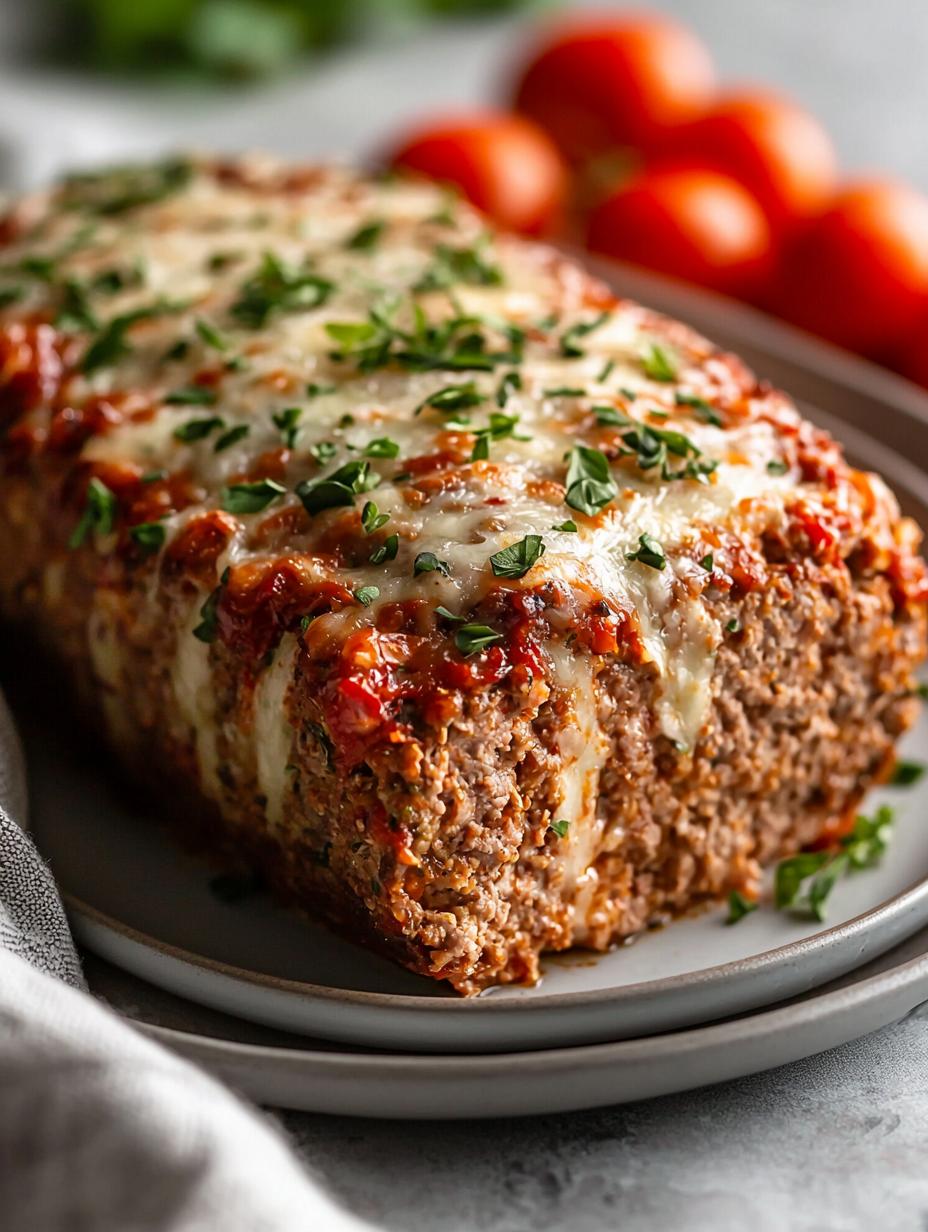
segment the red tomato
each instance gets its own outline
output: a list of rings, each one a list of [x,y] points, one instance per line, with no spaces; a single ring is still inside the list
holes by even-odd
[[[773,227],[781,233],[822,212],[836,189],[837,157],[827,132],[813,116],[791,102],[769,95],[753,94],[726,97],[703,116],[670,132],[661,152],[670,157],[724,172],[745,185],[760,203]]]
[[[554,25],[519,77],[515,92],[515,107],[541,124],[572,161],[582,161],[618,144],[648,149],[663,131],[696,115],[711,102],[715,86],[714,71],[706,48],[686,27],[663,15],[642,13],[609,17],[600,12]]]
[[[893,365],[906,377],[928,389],[928,316],[922,316],[898,359],[898,363]]]
[[[782,316],[805,329],[849,349],[877,357],[903,346],[916,324],[928,296],[928,199],[909,187],[894,181],[870,181],[849,185],[842,190],[830,208],[789,247],[768,304]]]
[[[538,234],[552,229],[560,220],[568,190],[567,172],[555,146],[543,131],[525,117],[499,112],[482,112],[425,126],[410,133],[390,156],[390,166],[413,171],[457,187],[465,197],[502,226],[525,234]]]
[[[737,182],[712,170],[688,169],[654,169],[638,175],[601,203],[590,216],[587,240],[590,250],[622,259],[727,293],[747,295],[768,276],[772,265],[771,231],[765,216],[753,197]]]

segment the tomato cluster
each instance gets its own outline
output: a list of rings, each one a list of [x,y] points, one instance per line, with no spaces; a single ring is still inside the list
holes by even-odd
[[[580,241],[593,252],[631,262],[750,301],[823,338],[896,367],[928,387],[928,199],[906,185],[887,179],[840,183],[835,148],[821,123],[795,103],[765,90],[726,92],[718,88],[709,52],[692,32],[664,14],[603,12],[570,18],[545,28],[509,88],[509,109],[460,116],[413,130],[392,152],[390,163],[454,185],[501,225],[521,233]]]

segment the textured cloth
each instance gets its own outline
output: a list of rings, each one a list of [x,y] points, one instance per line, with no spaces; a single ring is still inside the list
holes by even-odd
[[[61,902],[49,873],[24,830],[26,798],[21,756],[9,715],[0,697],[0,1224],[5,1232],[317,1232],[353,1232],[363,1225],[335,1208],[308,1177],[272,1125],[199,1070],[146,1039],[87,994]]]

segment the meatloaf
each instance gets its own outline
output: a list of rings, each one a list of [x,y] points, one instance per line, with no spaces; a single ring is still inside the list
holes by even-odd
[[[6,620],[50,647],[113,748],[185,832],[205,834],[217,856],[236,856],[297,907],[467,995],[501,982],[536,980],[541,953],[579,945],[599,949],[732,889],[752,894],[764,863],[839,834],[914,716],[913,669],[924,655],[926,584],[917,530],[878,477],[850,468],[834,440],[801,418],[790,401],[691,330],[619,298],[555,251],[492,232],[481,216],[437,186],[264,161],[175,160],[76,176],[12,206],[0,223],[0,610]]]

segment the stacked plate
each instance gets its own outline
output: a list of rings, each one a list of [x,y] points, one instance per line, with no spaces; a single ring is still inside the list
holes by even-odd
[[[846,1041],[898,1018],[928,999],[928,781],[874,792],[867,809],[888,803],[898,812],[892,844],[879,867],[847,877],[830,897],[828,925],[763,907],[729,928],[718,909],[653,932],[602,957],[579,953],[549,960],[538,987],[498,989],[466,1002],[332,936],[257,895],[217,896],[207,868],[173,846],[157,825],[142,825],[99,765],[50,735],[48,715],[20,715],[30,769],[33,830],[63,889],[76,936],[99,959],[88,968],[96,988],[165,1043],[208,1066],[262,1102],[313,1110],[393,1117],[480,1117],[585,1108],[684,1089],[770,1067]],[[694,324],[793,393],[807,414],[837,434],[860,464],[883,473],[914,515],[928,526],[928,398],[899,380],[728,303],[638,273],[603,271],[623,292]],[[903,742],[902,757],[928,761],[928,718]]]

